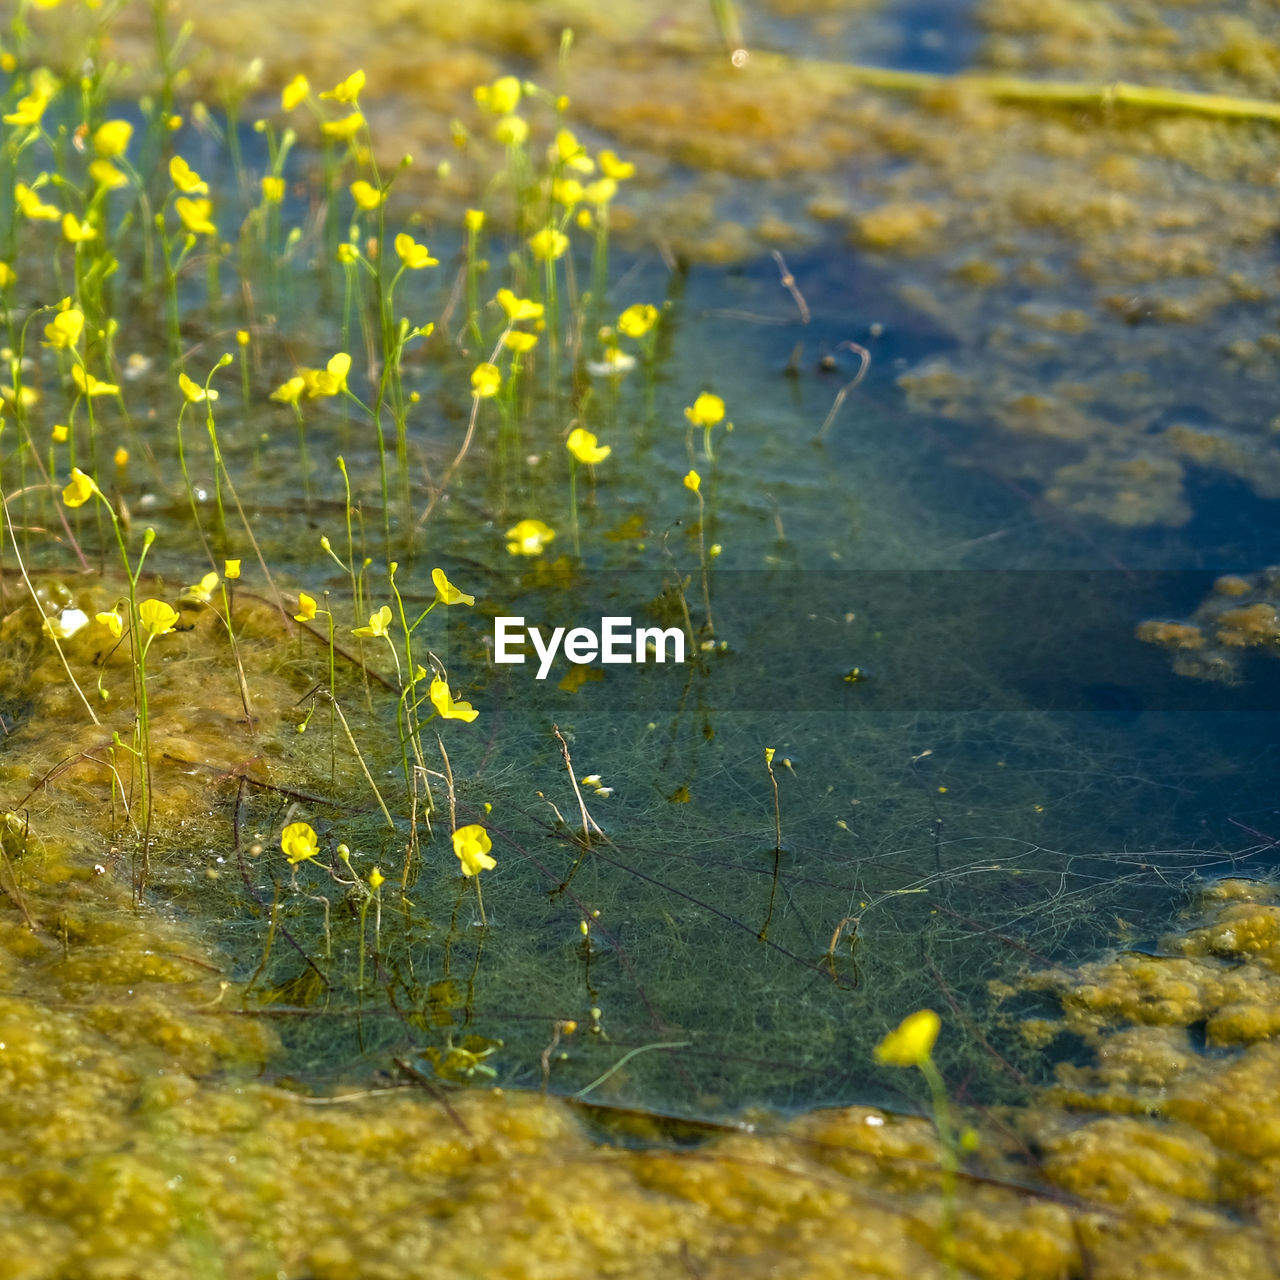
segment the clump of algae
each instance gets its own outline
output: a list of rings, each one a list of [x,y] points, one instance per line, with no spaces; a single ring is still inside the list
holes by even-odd
[[[1190,619],[1153,619],[1142,622],[1135,633],[1140,640],[1162,646],[1171,653],[1174,670],[1182,675],[1234,684],[1241,679],[1241,657],[1250,650],[1273,654],[1280,652],[1280,569],[1273,566],[1247,576],[1233,574],[1221,576]]]

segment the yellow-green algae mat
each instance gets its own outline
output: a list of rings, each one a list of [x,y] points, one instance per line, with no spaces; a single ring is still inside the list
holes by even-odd
[[[787,1118],[757,1113],[730,1124],[681,1123],[528,1093],[456,1088],[412,1074],[327,1097],[303,1097],[267,1084],[276,1044],[252,1002],[193,928],[135,900],[109,838],[112,777],[101,748],[110,723],[71,730],[67,686],[34,607],[12,592],[0,630],[7,694],[27,711],[0,753],[0,788],[23,808],[4,817],[0,891],[0,1276],[13,1280],[59,1277],[356,1277],[925,1276],[946,1274],[938,1142],[931,1121],[854,1106]],[[1023,1023],[1033,1042],[1071,1032],[1087,1044],[1091,1065],[1059,1068],[1059,1083],[1027,1106],[965,1117],[977,1131],[960,1180],[954,1219],[955,1265],[963,1275],[1007,1277],[1273,1276],[1280,1239],[1280,889],[1225,880],[1204,890],[1195,918],[1149,953],[1124,952],[1082,967],[1032,973],[1025,988],[1056,996],[1062,1016]],[[299,691],[278,655],[296,630],[266,603],[243,599],[235,615],[259,724],[253,737],[239,702],[191,708],[191,670],[230,665],[211,613],[190,615],[153,677],[167,735],[155,745],[161,823],[177,826],[184,811],[224,809],[220,783],[233,776],[269,786],[273,758],[287,755],[289,734],[273,740],[265,725],[287,724]],[[101,641],[66,642],[70,667],[83,675]],[[73,593],[80,607],[101,606],[107,591],[100,585]]]

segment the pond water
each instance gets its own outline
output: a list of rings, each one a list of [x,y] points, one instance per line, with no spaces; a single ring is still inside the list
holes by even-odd
[[[753,58],[736,71],[718,51],[714,7],[460,4],[430,20],[414,6],[299,3],[191,17],[174,102],[190,117],[161,146],[147,6],[69,15],[124,72],[87,87],[94,115],[137,126],[118,162],[158,171],[84,204],[81,147],[7,124],[6,190],[44,170],[68,174],[35,190],[94,224],[114,267],[14,199],[5,210],[9,343],[20,350],[0,454],[5,509],[0,707],[9,1146],[2,1225],[18,1275],[821,1274],[875,1257],[878,1274],[1084,1275],[1271,1274],[1276,1178],[1275,751],[1280,435],[1274,410],[1277,132],[1266,120],[1008,102],[947,77],[960,70],[1106,83],[1136,46],[1148,82],[1252,98],[1280,56],[1243,9],[1224,28],[1214,7],[753,4],[739,14]],[[623,616],[684,648],[686,662],[494,662],[499,618],[553,631]],[[559,124],[638,163],[610,215],[606,291],[599,205],[582,225],[531,177]],[[278,90],[303,69],[317,91],[359,67],[371,154],[323,146],[302,111],[279,202],[259,196],[283,127]],[[942,1015],[933,1056],[958,1120],[954,1134],[919,1073],[876,1059],[877,1043],[921,1007]],[[470,90],[511,70],[554,91],[523,103],[536,133],[504,155]],[[216,236],[178,216],[169,151],[209,183]],[[112,534],[138,566],[136,596],[181,604],[176,630],[146,637]],[[840,62],[939,74],[904,96],[857,88]],[[463,877],[450,833],[479,825],[497,865]],[[397,274],[402,228],[440,263],[401,272],[383,313],[373,283]],[[54,31],[34,8],[9,43],[35,64]],[[526,238],[554,212],[573,245],[544,264]],[[85,343],[46,331],[64,294],[89,316]],[[645,334],[596,333],[634,303],[658,309]],[[147,687],[149,770],[130,752],[140,680]],[[431,677],[480,714],[431,720]],[[501,286],[547,307],[535,325],[490,301]],[[345,395],[314,381],[337,351],[352,354]],[[99,496],[59,502],[71,465],[95,476]],[[588,466],[564,447],[577,426],[611,451]],[[397,179],[383,206],[346,189],[358,175]],[[182,105],[232,88],[238,120]],[[409,338],[388,382],[383,352],[403,314]],[[290,862],[281,833],[302,823],[314,855]],[[437,567],[475,604],[438,604]],[[565,143],[554,176],[594,179]],[[120,388],[77,396],[71,366]],[[65,90],[48,112],[74,131],[77,102]],[[523,327],[538,345],[516,357],[500,336]],[[118,607],[125,640],[89,618]],[[961,1146],[961,1191],[940,1175]],[[21,61],[6,102],[33,91]],[[558,1198],[572,1168],[582,1201]]]

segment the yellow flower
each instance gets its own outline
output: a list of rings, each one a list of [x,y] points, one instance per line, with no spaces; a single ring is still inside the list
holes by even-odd
[[[430,687],[430,700],[439,716],[444,719],[459,719],[469,724],[478,717],[478,711],[468,702],[454,702],[447,683],[443,679],[435,677]]]
[[[228,580],[236,580],[240,578],[241,574],[241,559],[226,559],[224,562],[224,577]]]
[[[296,404],[306,389],[306,383],[303,377],[295,375],[279,386],[269,395],[269,399],[288,404]]]
[[[527,518],[520,521],[507,531],[507,551],[512,554],[531,556],[541,555],[547,544],[555,538],[555,532],[541,520]]]
[[[98,185],[108,190],[113,190],[127,185],[128,180],[127,175],[107,160],[99,159],[90,163],[88,173]]]
[[[47,94],[38,90],[34,90],[18,102],[14,111],[3,116],[3,121],[9,124],[25,126],[33,126],[39,123],[50,100]]]
[[[599,446],[596,435],[582,428],[576,428],[570,434],[566,443],[569,451],[579,462],[588,465],[594,465],[606,459],[611,452],[611,446]]]
[[[659,316],[658,308],[650,304],[633,304],[622,312],[618,319],[617,329],[626,336],[637,339],[648,333],[655,325]]]
[[[594,172],[595,164],[587,155],[585,149],[572,132],[566,129],[560,129],[557,134],[554,142],[549,151],[549,158],[553,164],[559,163],[584,174]]]
[[[219,582],[218,573],[211,571],[203,575],[199,583],[185,587],[179,599],[187,601],[196,601],[206,605],[211,602],[212,594]]]
[[[493,869],[498,864],[490,855],[492,843],[486,829],[481,824],[470,824],[455,830],[452,834],[452,840],[454,851],[460,862],[463,875],[469,878],[478,875],[482,870]]]
[[[477,398],[487,398],[495,396],[499,391],[501,384],[501,372],[493,363],[483,362],[476,367],[471,376],[473,395]]]
[[[153,638],[172,632],[179,619],[179,613],[166,602],[154,599],[142,601],[138,606],[138,611],[140,622],[144,630]]]
[[[529,126],[523,118],[517,115],[508,115],[499,120],[495,125],[493,131],[493,137],[502,144],[511,147],[519,146],[528,138]]]
[[[368,881],[370,888],[376,891],[385,881],[385,877],[381,872],[379,868],[375,867],[369,872]]]
[[[218,397],[218,392],[212,389],[208,390],[203,386],[195,382],[184,373],[180,373],[178,381],[187,403],[199,403],[205,401],[215,401]]]
[[[636,367],[636,357],[628,354],[620,347],[605,347],[603,357],[598,360],[588,360],[585,370],[599,378],[620,378]]]
[[[568,237],[549,225],[531,237],[528,242],[531,250],[538,260],[554,260],[560,258],[565,252],[569,245]]]
[[[345,265],[351,265],[358,261],[358,251],[355,245],[344,242],[338,246],[337,253],[337,259],[340,264]]]
[[[14,192],[15,201],[23,214],[30,220],[60,221],[63,212],[56,207],[41,200],[38,193],[20,182],[15,185]]]
[[[338,140],[351,140],[364,124],[364,116],[358,111],[336,121],[324,121],[321,126],[322,133],[325,137]]]
[[[11,386],[0,386],[0,399],[10,406],[17,404],[25,409],[33,407],[39,402],[40,396],[38,391],[34,387],[23,385],[17,393]]]
[[[886,1034],[874,1050],[875,1059],[882,1064],[898,1066],[919,1066],[929,1059],[940,1029],[940,1018],[932,1009],[922,1009],[906,1017],[895,1030]]]
[[[312,398],[334,396],[346,389],[351,360],[349,354],[340,352],[334,355],[328,362],[325,370],[317,370],[303,369],[301,374],[307,394]]]
[[[83,221],[78,220],[74,215],[69,212],[63,215],[61,226],[64,237],[67,241],[73,244],[79,244],[95,238],[97,233],[95,229],[87,220]]]
[[[113,461],[116,467],[122,469],[126,466],[129,460],[129,454],[127,449],[122,446],[118,446],[113,455]]]
[[[285,112],[292,111],[310,95],[310,85],[306,76],[299,72],[285,87],[281,94],[282,108]]]
[[[132,137],[133,127],[129,122],[122,120],[110,120],[103,123],[93,134],[93,147],[98,156],[110,160],[124,153]]]
[[[725,402],[718,396],[708,393],[702,393],[696,399],[694,405],[684,410],[686,418],[694,425],[706,428],[716,425],[725,417]]]
[[[78,508],[88,501],[92,497],[100,494],[100,490],[94,481],[78,468],[73,468],[71,474],[69,482],[62,491],[62,497],[65,505],[71,508]]]
[[[286,826],[281,833],[281,848],[290,864],[296,865],[316,857],[319,851],[317,835],[312,827],[304,822],[295,822]]]
[[[17,274],[9,263],[0,260],[0,289],[7,288],[15,283],[17,279]]]
[[[58,312],[51,323],[45,327],[44,331],[50,347],[60,350],[67,350],[75,347],[83,331],[85,320],[83,313],[76,308],[68,308]]]
[[[472,92],[476,102],[496,115],[506,116],[513,112],[520,102],[522,91],[521,83],[517,77],[510,75],[499,78],[491,85],[479,86]]]
[[[600,151],[599,158],[601,170],[608,177],[620,181],[625,180],[633,176],[635,172],[635,165],[630,162],[621,161],[612,150]]]
[[[406,268],[413,270],[421,269],[438,264],[438,260],[431,256],[427,246],[417,243],[409,234],[401,233],[395,237],[394,244],[395,250]]]
[[[298,597],[299,612],[294,615],[295,620],[301,622],[307,622],[315,620],[317,612],[317,601],[307,593],[300,591]]]
[[[123,633],[123,619],[118,611],[99,612],[95,616],[95,621],[107,628],[114,639],[120,639]]]
[[[685,487],[696,493],[700,492],[701,477],[695,470],[691,470],[683,477],[683,483]]]
[[[553,180],[552,187],[552,195],[554,200],[567,208],[571,208],[582,201],[584,194],[582,184],[575,178],[561,178]]]
[[[485,221],[485,213],[481,210],[471,209],[467,209],[464,214],[464,225],[467,231],[472,232],[477,232],[482,229]]]
[[[169,173],[175,187],[185,195],[208,195],[208,186],[181,156],[174,155],[169,162]]]
[[[378,208],[383,202],[385,198],[384,193],[364,179],[359,179],[350,184],[349,189],[358,207],[366,211]]]
[[[496,299],[503,308],[509,320],[513,322],[540,319],[544,314],[544,305],[528,299],[519,298],[508,288],[498,289]]]
[[[392,611],[390,607],[385,605],[370,615],[367,626],[352,629],[354,635],[369,638],[389,638],[388,628],[392,618]]]
[[[518,354],[525,354],[534,347],[538,340],[537,335],[519,331],[509,331],[503,337],[503,342],[506,347]]]
[[[605,177],[588,184],[584,190],[584,198],[590,203],[597,206],[607,205],[617,193],[617,181],[611,178]]]
[[[217,235],[217,229],[211,220],[212,203],[207,197],[193,200],[184,196],[176,199],[174,207],[180,219],[189,232],[196,234]]]
[[[433,569],[431,576],[432,581],[436,588],[438,599],[447,605],[462,604],[470,606],[474,605],[475,599],[474,595],[465,593],[450,582],[442,568],[437,567]]]
[[[268,203],[279,203],[283,201],[286,188],[285,180],[281,177],[267,175],[261,179],[261,190],[264,201]]]
[[[352,73],[331,90],[323,92],[319,95],[322,99],[331,100],[343,103],[355,103],[366,82],[365,72],[359,69]]]
[[[69,427],[65,424],[55,424],[51,429],[51,438],[56,443],[65,443],[69,436]]]
[[[80,393],[89,397],[95,397],[105,395],[119,395],[119,389],[117,385],[98,380],[95,376],[86,372],[79,364],[72,366],[71,374],[72,379]]]

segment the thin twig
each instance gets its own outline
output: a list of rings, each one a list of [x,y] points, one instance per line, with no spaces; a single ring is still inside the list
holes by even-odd
[[[815,439],[819,441],[823,438],[838,414],[847,396],[862,380],[870,366],[871,356],[867,349],[852,341],[844,341],[838,345],[837,350],[848,348],[860,357],[860,366],[856,375],[839,389],[829,412],[826,418],[816,434]]]
[[[790,294],[795,302],[800,313],[802,323],[806,325],[810,323],[811,315],[807,302],[799,290],[796,281],[780,251],[774,249],[770,251],[780,271],[780,281],[783,286]]]

